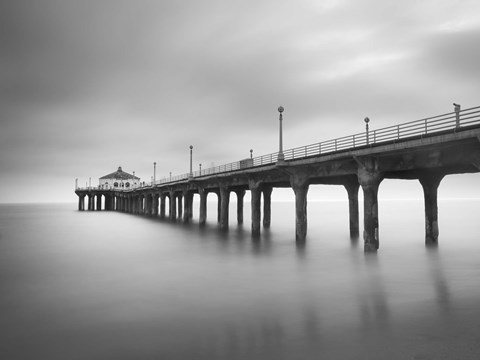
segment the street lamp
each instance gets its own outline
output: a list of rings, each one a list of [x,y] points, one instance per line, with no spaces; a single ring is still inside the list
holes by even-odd
[[[155,184],[156,180],[156,162],[153,163],[154,167],[154,173],[153,180],[153,184]]]
[[[194,146],[190,145],[190,167],[189,178],[193,178],[192,159],[192,155],[193,147]]]
[[[171,182],[172,172],[169,173],[170,177],[170,180]]]
[[[364,121],[366,126],[366,144],[369,145],[369,126],[368,124],[370,120],[368,117],[365,117]]]
[[[252,160],[253,156],[253,149],[250,149],[250,157]]]
[[[201,174],[202,164],[200,162],[199,166],[200,176]]]
[[[279,115],[279,151],[277,159],[278,162],[282,162],[284,161],[283,146],[282,124],[283,118],[282,114],[284,110],[284,109],[281,105],[278,109]]]

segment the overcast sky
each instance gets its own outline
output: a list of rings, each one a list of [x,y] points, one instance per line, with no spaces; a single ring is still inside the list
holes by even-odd
[[[153,172],[153,162],[157,161],[157,177],[189,172],[189,145],[194,145],[194,167],[218,165],[248,157],[251,147],[255,156],[276,151],[278,146],[278,105],[284,105],[284,147],[289,148],[364,131],[364,116],[370,116],[372,129],[452,111],[454,100],[465,108],[480,105],[480,4],[478,0],[392,1],[388,0],[340,1],[331,0],[219,1],[136,1],[2,0],[0,6],[0,202],[49,201],[77,201],[73,191],[76,177],[83,186],[91,176],[93,184],[98,184],[98,178],[115,170],[119,166],[149,182]],[[462,190],[478,181],[478,177],[467,175],[461,180]]]

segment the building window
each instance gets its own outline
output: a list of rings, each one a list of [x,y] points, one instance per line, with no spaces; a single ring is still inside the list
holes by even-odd
[[[128,182],[126,182],[125,187],[129,187],[130,185],[130,183]]]
[[[118,187],[118,182],[115,182],[114,185],[114,187]]]

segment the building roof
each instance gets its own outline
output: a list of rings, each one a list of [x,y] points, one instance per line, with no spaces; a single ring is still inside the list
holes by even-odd
[[[121,166],[119,166],[117,171],[114,172],[104,176],[100,177],[100,179],[113,179],[126,180],[131,179],[140,180],[140,178],[127,173],[122,170]]]

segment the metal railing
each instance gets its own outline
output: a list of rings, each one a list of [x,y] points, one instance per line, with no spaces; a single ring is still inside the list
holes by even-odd
[[[356,149],[397,142],[417,138],[421,138],[436,134],[456,132],[480,125],[480,105],[457,112],[452,112],[379,129],[371,130],[360,133],[291,149],[283,150],[285,161],[316,157]],[[277,162],[278,152],[273,153],[196,171],[191,174],[187,173],[163,178],[156,181],[154,185],[159,185],[212,175],[225,173],[257,167],[275,164]],[[153,187],[152,182],[142,188]]]

